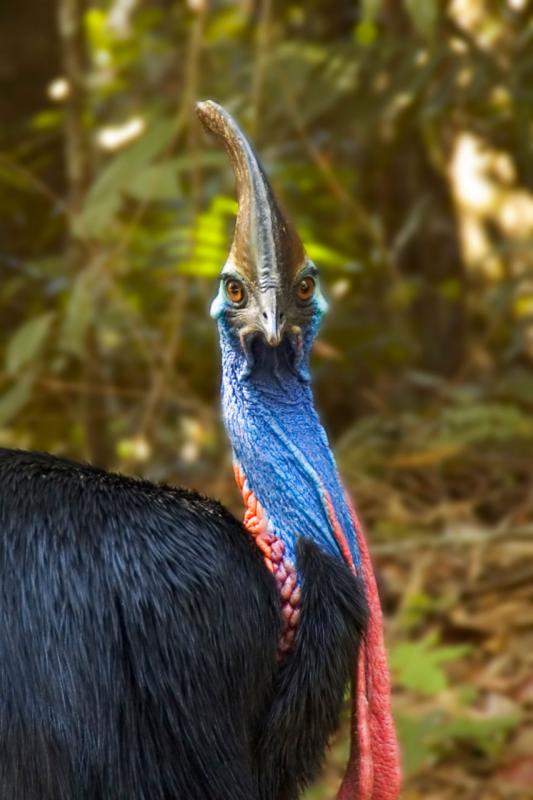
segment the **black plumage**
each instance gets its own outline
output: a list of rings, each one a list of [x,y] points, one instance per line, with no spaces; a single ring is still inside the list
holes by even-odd
[[[291,800],[316,773],[328,738],[334,728],[366,618],[364,590],[347,566],[301,538],[297,564],[302,586],[302,614],[294,651],[280,666],[275,659],[281,620],[276,586],[249,534],[224,507],[195,493],[120,476],[48,455],[0,449],[0,798],[18,800]]]

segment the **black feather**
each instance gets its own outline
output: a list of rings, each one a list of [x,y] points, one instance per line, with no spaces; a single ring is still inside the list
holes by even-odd
[[[320,766],[329,738],[337,726],[346,684],[353,677],[355,658],[366,624],[368,611],[362,583],[342,561],[322,552],[312,541],[300,539],[297,546],[298,572],[303,582],[301,619],[294,652],[280,670],[275,680],[272,700],[258,745],[256,761],[259,768],[259,797],[265,800],[293,800],[314,777]]]
[[[276,587],[247,531],[223,507],[192,492],[150,484],[47,455],[0,449],[0,797],[12,800],[280,800],[293,799],[316,772],[328,737],[334,728],[364,622],[364,594],[345,566],[308,543],[300,544],[298,566],[303,583],[302,618],[294,653],[280,669],[275,660],[281,621]]]

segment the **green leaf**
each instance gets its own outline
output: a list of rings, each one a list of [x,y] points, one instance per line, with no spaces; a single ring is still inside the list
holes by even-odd
[[[357,43],[363,47],[367,47],[372,44],[373,44],[377,37],[378,30],[375,22],[371,19],[364,19],[355,28],[354,36]]]
[[[33,374],[26,374],[18,381],[5,393],[0,398],[0,427],[8,425],[29,401],[34,378]]]
[[[38,258],[34,258],[26,262],[28,267],[42,278],[51,279],[49,278],[63,280],[66,272],[66,258],[62,255],[57,254],[55,255],[43,256]]]
[[[85,335],[94,313],[95,297],[95,290],[100,278],[99,273],[94,266],[90,266],[80,273],[76,278],[69,296],[62,328],[61,341],[64,350],[76,355],[82,355]]]
[[[175,118],[160,118],[152,123],[144,135],[113,158],[97,177],[88,193],[81,211],[75,223],[75,232],[79,237],[98,238],[112,221],[120,207],[121,196],[147,165],[169,146],[175,134],[178,122]]]
[[[217,277],[220,273],[221,269],[221,261],[207,260],[203,259],[192,262],[190,261],[185,261],[177,266],[177,273],[184,275],[188,275],[192,277],[196,277],[209,279]]]
[[[110,45],[110,30],[108,26],[108,20],[107,15],[102,9],[91,8],[84,14],[84,22],[87,37],[93,50],[106,50]]]
[[[432,38],[435,32],[439,16],[439,9],[438,0],[406,0],[406,6],[414,26],[419,33],[426,38]]]
[[[517,725],[522,717],[518,714],[495,717],[484,717],[471,714],[454,715],[438,710],[417,716],[413,714],[398,714],[396,718],[397,729],[401,743],[403,766],[406,775],[410,775],[430,766],[431,762],[448,753],[452,747],[467,745],[482,752],[485,757],[492,759],[498,756],[509,734]]]
[[[236,214],[238,210],[238,202],[234,198],[223,195],[216,195],[213,199],[211,207],[214,212],[222,215],[226,214],[231,216]]]
[[[217,14],[210,15],[211,19],[206,31],[206,43],[212,44],[219,41],[226,42],[237,38],[240,33],[246,26],[246,16],[238,6],[219,10]]]
[[[107,194],[103,193],[99,198],[94,197],[91,201],[86,203],[80,215],[76,220],[74,226],[74,231],[77,236],[83,238],[98,238],[112,222],[119,210],[121,205],[121,196],[119,192],[111,191]]]
[[[212,200],[207,211],[197,215],[191,228],[182,229],[181,235],[174,235],[168,250],[170,256],[176,258],[178,273],[204,278],[212,278],[218,275],[227,257],[229,246],[227,231],[227,218],[234,215],[236,208],[235,201],[222,195],[216,195]]]
[[[466,742],[472,744],[488,758],[492,759],[496,758],[504,745],[508,735],[518,724],[521,718],[521,714],[510,714],[505,716],[493,717],[460,716],[453,718],[443,726],[442,733],[445,740],[451,740],[459,742]]]
[[[30,362],[36,359],[40,353],[48,335],[53,318],[53,313],[45,313],[24,323],[15,333],[11,338],[7,346],[6,355],[6,371],[11,375],[15,375],[19,370]]]
[[[396,718],[396,724],[399,738],[401,742],[401,747],[403,771],[407,776],[417,772],[429,765],[433,757],[433,753],[428,741],[428,737],[434,725],[433,714],[419,717],[398,714]]]
[[[336,268],[340,268],[346,271],[353,272],[358,272],[360,269],[360,265],[356,264],[352,258],[332,248],[317,242],[306,240],[306,250],[310,258],[320,266]]]
[[[409,210],[398,232],[395,236],[392,245],[392,250],[396,258],[418,233],[424,222],[429,203],[427,195],[423,195]]]
[[[448,680],[445,672],[442,668],[442,664],[459,659],[470,651],[468,646],[456,646],[442,647],[437,645],[433,638],[429,637],[419,642],[402,642],[395,647],[391,654],[391,667],[399,684],[408,689],[413,690],[425,695],[432,696],[444,691],[448,686]]]
[[[28,176],[24,170],[20,169],[17,163],[11,163],[2,159],[0,162],[0,182],[3,188],[7,188],[25,191],[32,191],[34,186],[30,176]]]
[[[176,173],[176,160],[168,160],[154,165],[149,165],[135,174],[124,189],[125,193],[139,200],[147,202],[158,200],[166,200],[175,198],[179,194],[179,190]]]
[[[479,444],[485,442],[511,441],[515,439],[533,439],[533,422],[530,415],[510,403],[478,403],[469,401],[461,405],[454,406],[445,409],[442,413],[440,422],[441,428],[437,438],[440,443],[458,443],[463,446]]]
[[[31,128],[36,131],[45,132],[59,128],[63,120],[63,112],[60,110],[47,110],[39,113],[34,116],[31,121]]]
[[[361,15],[363,19],[368,20],[375,20],[383,4],[383,0],[361,0]]]
[[[504,374],[497,385],[495,390],[497,395],[511,400],[530,405],[533,403],[533,376],[529,370],[522,368],[516,368]]]

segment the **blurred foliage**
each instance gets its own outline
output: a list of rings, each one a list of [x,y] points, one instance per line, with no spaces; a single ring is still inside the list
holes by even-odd
[[[6,1],[0,10],[3,45],[0,49],[0,114],[5,121],[0,136],[0,444],[46,449],[160,479],[180,481],[235,502],[217,407],[218,366],[215,333],[207,309],[228,250],[235,209],[232,179],[225,157],[202,134],[192,112],[195,99],[213,97],[230,109],[248,130],[285,205],[290,208],[310,254],[322,269],[333,307],[315,353],[318,403],[338,450],[344,474],[377,538],[398,542],[410,535],[446,534],[457,525],[523,525],[532,519],[533,279],[531,244],[533,233],[533,10],[531,0],[374,0],[292,3],[264,0],[56,0],[57,19],[40,0]],[[505,715],[491,733],[478,720],[426,710],[400,723],[408,763],[417,767],[443,757],[443,741],[475,740],[490,758],[487,742],[507,730]],[[447,684],[443,663],[456,651],[431,640],[401,641],[392,655],[404,690],[414,681],[439,694]]]
[[[455,684],[453,692],[453,702],[448,698],[447,708],[430,707],[416,713],[399,710],[397,714],[397,724],[402,743],[404,768],[407,775],[431,766],[437,758],[451,754],[456,746],[462,747],[469,745],[490,758],[498,755],[502,750],[506,740],[506,734],[516,726],[520,715],[514,714],[485,717],[464,708],[477,699],[470,686]],[[391,651],[390,663],[397,687],[409,690],[419,696],[436,697],[449,690],[449,678],[442,665],[456,660],[468,653],[470,648],[464,645],[440,646],[433,636],[417,642],[402,641]]]
[[[187,406],[212,405],[217,371],[212,326],[205,313],[214,279],[226,255],[234,210],[229,170],[223,155],[201,136],[192,111],[193,100],[210,95],[224,102],[250,131],[278,189],[303,232],[309,252],[325,272],[335,302],[316,361],[320,405],[334,435],[345,434],[354,421],[370,411],[392,417],[401,412],[444,414],[442,425],[499,425],[484,407],[505,400],[525,416],[531,406],[532,311],[531,270],[526,247],[532,231],[530,106],[532,99],[531,16],[523,3],[425,2],[338,4],[334,15],[322,4],[131,2],[87,3],[78,47],[82,76],[50,71],[39,53],[40,106],[15,107],[15,123],[2,134],[0,159],[3,250],[1,254],[3,318],[2,423],[11,441],[88,455],[116,465],[121,439],[143,438],[163,470],[181,470],[174,451],[183,438],[181,398]],[[68,42],[50,37],[50,65],[67,56]],[[453,171],[467,137],[475,137],[470,160]],[[156,383],[160,386],[148,412],[140,397]],[[69,167],[69,152],[81,146],[80,164]],[[210,458],[209,436],[197,467]],[[83,423],[93,406],[99,425]],[[96,386],[86,383],[87,360]],[[460,394],[461,411],[452,408]]]

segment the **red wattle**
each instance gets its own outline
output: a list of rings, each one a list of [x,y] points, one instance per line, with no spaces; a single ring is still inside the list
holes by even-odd
[[[349,761],[338,795],[338,800],[398,800],[401,783],[401,770],[399,749],[391,707],[391,686],[383,633],[383,619],[376,581],[365,537],[351,500],[347,495],[346,500],[357,536],[361,562],[360,569],[364,583],[370,615],[365,638],[360,649],[354,680],[350,751]],[[356,571],[346,538],[339,522],[329,495],[325,493],[327,509],[333,532],[345,559],[352,569]]]

